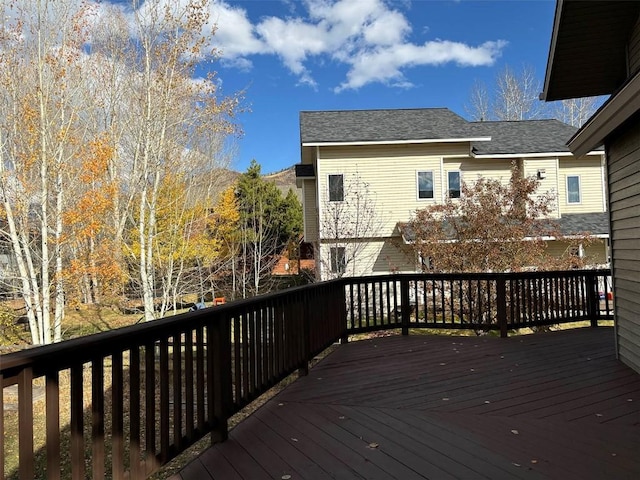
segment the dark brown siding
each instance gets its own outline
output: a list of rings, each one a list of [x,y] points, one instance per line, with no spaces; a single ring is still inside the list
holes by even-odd
[[[617,321],[617,338],[620,359],[640,373],[640,118],[635,117],[621,128],[607,141],[609,195],[611,218],[611,251],[613,263],[614,290],[615,296],[615,310]]]
[[[629,76],[633,76],[637,72],[640,70],[640,16],[634,26],[630,35],[628,43],[628,54]]]

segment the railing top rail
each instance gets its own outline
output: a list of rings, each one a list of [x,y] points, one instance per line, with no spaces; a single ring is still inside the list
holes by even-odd
[[[230,317],[239,313],[273,303],[285,298],[293,297],[317,286],[319,284],[310,284],[254,297],[243,299],[213,307],[163,318],[68,340],[58,343],[30,348],[16,352],[0,355],[0,373],[11,377],[11,371],[29,365],[34,368],[59,369],[68,367],[74,364],[87,362],[101,356],[106,356],[139,345],[143,345],[169,335],[194,329]],[[339,279],[321,283],[324,286],[342,282]]]
[[[139,345],[143,345],[166,336],[194,329],[212,322],[220,321],[244,311],[250,310],[301,294],[307,290],[333,285],[347,285],[356,283],[401,280],[494,280],[500,278],[550,278],[611,275],[609,268],[588,270],[548,271],[497,273],[431,273],[397,274],[361,277],[345,277],[325,282],[307,285],[236,301],[211,308],[177,315],[65,341],[60,343],[32,348],[7,354],[0,355],[0,373],[10,377],[14,371],[29,364],[36,370],[67,368],[73,364],[84,363],[101,356],[106,356]]]
[[[345,284],[349,284],[367,282],[375,282],[393,280],[422,280],[426,279],[441,280],[495,280],[501,278],[507,279],[514,278],[552,278],[590,276],[596,276],[611,275],[610,269],[573,269],[571,270],[500,272],[457,273],[435,273],[429,272],[407,273],[400,273],[370,276],[352,277],[344,277],[341,279]]]

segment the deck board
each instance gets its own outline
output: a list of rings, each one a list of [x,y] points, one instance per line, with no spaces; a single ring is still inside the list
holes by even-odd
[[[340,347],[230,432],[229,441],[213,446],[174,476],[173,480],[290,478],[295,479],[519,479],[640,479],[640,376],[615,359],[613,329],[600,327],[506,338],[488,337],[392,336],[354,342]]]

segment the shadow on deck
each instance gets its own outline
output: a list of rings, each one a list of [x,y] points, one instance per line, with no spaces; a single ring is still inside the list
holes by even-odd
[[[615,359],[613,329],[606,328],[565,331],[500,339],[492,337],[394,336],[355,342],[344,345],[230,432],[229,440],[210,448],[171,479],[175,480],[231,479],[343,479],[560,478],[565,479],[640,478],[640,376]]]

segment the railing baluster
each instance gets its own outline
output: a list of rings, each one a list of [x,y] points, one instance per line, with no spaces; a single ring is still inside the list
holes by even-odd
[[[155,350],[156,342],[152,341],[145,344],[145,472],[148,476],[155,469],[156,449],[156,438],[157,434],[156,427],[156,413],[155,362]]]
[[[182,447],[183,414],[182,401],[182,333],[175,333],[172,338],[172,383],[171,387],[173,400],[173,445],[180,451]]]
[[[160,370],[159,372],[160,382],[160,450],[159,455],[161,464],[166,461],[170,444],[170,404],[169,400],[170,378],[168,340],[168,336],[164,336],[159,342]]]
[[[122,480],[124,477],[124,379],[123,352],[119,350],[112,354],[112,433],[111,437],[112,445],[112,471],[114,480]]]
[[[71,435],[71,460],[72,480],[84,480],[85,476],[85,460],[83,430],[84,426],[83,413],[83,364],[74,364],[70,370],[70,413],[71,417],[70,421]],[[21,476],[21,478],[31,478],[30,476]]]
[[[92,466],[93,478],[98,479],[105,479],[105,444],[104,439],[105,435],[104,426],[105,408],[104,403],[104,361],[103,357],[95,357],[91,363],[91,369],[92,377],[91,381],[92,391],[91,395],[92,423]]]
[[[194,413],[194,370],[193,341],[194,331],[190,329],[185,332],[184,353],[184,380],[185,402],[185,429],[187,442],[192,442],[194,439],[195,418]]]
[[[144,478],[141,466],[141,417],[140,413],[141,407],[141,397],[140,392],[141,386],[140,363],[140,347],[134,345],[129,352],[129,417],[130,439],[129,452],[131,476],[132,479]]]
[[[34,478],[33,457],[34,459],[33,442],[33,373],[31,368],[24,368],[18,375],[18,410],[20,427],[19,436],[19,453],[20,457],[19,468],[20,479],[30,479]]]
[[[45,377],[46,385],[46,444],[47,466],[47,480],[60,480],[61,476],[60,428],[59,393],[59,373],[56,369],[55,371],[48,371]],[[0,412],[3,412],[2,401],[2,384],[0,375]],[[0,415],[0,432],[5,432],[2,426],[3,420],[2,415]],[[4,468],[4,463],[1,452],[0,455],[0,469]],[[1,470],[0,470],[0,479],[5,479]],[[0,439],[0,452],[2,451],[2,439]],[[5,436],[0,434],[0,438]]]

